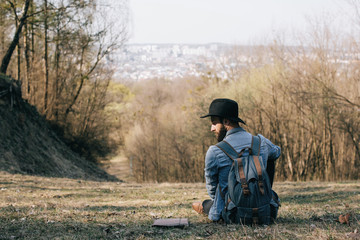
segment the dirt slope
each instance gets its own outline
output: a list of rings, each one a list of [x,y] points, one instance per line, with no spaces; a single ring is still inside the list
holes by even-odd
[[[0,171],[5,171],[11,173],[18,173],[56,177],[62,177],[88,179],[95,180],[116,180],[116,178],[108,174],[97,166],[85,160],[75,153],[59,139],[55,133],[51,130],[43,117],[39,115],[35,108],[22,100],[17,85],[13,84],[10,79],[0,74]]]

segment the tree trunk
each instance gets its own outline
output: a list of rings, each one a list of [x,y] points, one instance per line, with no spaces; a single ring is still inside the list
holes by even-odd
[[[19,22],[19,25],[16,30],[12,41],[7,51],[2,60],[2,62],[0,68],[0,72],[6,74],[7,69],[11,59],[13,53],[15,49],[19,42],[19,37],[23,26],[25,22],[27,17],[27,13],[29,8],[29,4],[31,0],[26,0],[25,3],[23,14]]]
[[[48,58],[48,38],[47,34],[48,30],[48,9],[47,0],[44,0],[44,12],[45,16],[44,21],[44,69],[45,77],[44,96],[44,110],[45,114],[47,112],[48,104],[48,93],[49,77]]]
[[[29,50],[29,46],[28,27],[28,23],[27,20],[24,26],[24,35],[23,33],[24,41],[24,52],[25,64],[24,83],[24,92],[26,99],[29,99],[30,85],[30,63]]]
[[[21,77],[21,53],[20,40],[17,45],[17,80],[20,81]],[[16,18],[16,28],[18,28],[18,21]],[[25,21],[26,23],[26,20]],[[25,26],[25,23],[24,24]]]
[[[31,21],[30,28],[31,26],[31,31],[30,29],[31,35],[31,48],[30,52],[31,56],[31,67],[29,79],[28,91],[30,96],[29,97],[30,102],[35,105],[35,93],[34,89],[35,89],[34,83],[32,86],[33,80],[33,75],[34,77],[33,68],[33,64],[35,60],[35,29],[33,21]],[[31,13],[33,13],[35,12],[35,8],[33,0],[30,1],[31,5],[31,10],[30,8]],[[32,102],[32,99],[34,99],[34,102]]]
[[[55,118],[55,121],[58,122],[58,116],[59,106],[58,108],[59,100],[59,76],[59,71],[60,53],[59,42],[60,34],[58,29],[57,34],[56,44],[55,53],[55,81],[53,89],[54,98],[53,103],[52,111]]]
[[[5,42],[5,35],[6,34],[2,33],[0,35],[0,52],[1,54],[4,50]],[[0,22],[3,23],[5,19],[4,16],[5,16],[4,9],[0,8]]]

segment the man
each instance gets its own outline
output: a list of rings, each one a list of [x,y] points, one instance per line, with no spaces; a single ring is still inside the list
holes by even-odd
[[[224,201],[224,197],[227,191],[228,181],[228,176],[232,163],[232,161],[221,149],[214,145],[211,145],[208,150],[205,159],[205,169],[206,188],[211,199],[200,202],[193,203],[193,209],[199,213],[206,213],[211,221],[216,221],[220,220],[222,211],[225,205]],[[238,152],[247,147],[251,146],[252,135],[244,130],[238,123],[246,124],[243,120],[238,117],[238,103],[229,99],[214,99],[210,105],[209,109],[209,113],[201,118],[211,117],[211,131],[214,132],[218,142],[225,140]],[[281,152],[280,147],[276,146],[269,140],[259,134],[261,139],[260,154],[263,160],[263,163],[269,176],[272,187],[274,175],[274,161],[279,157]]]

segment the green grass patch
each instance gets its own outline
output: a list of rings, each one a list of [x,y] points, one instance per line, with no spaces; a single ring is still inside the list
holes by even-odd
[[[279,210],[279,216],[275,224],[268,226],[254,226],[228,225],[209,222],[205,216],[199,215],[191,209],[191,203],[207,198],[205,183],[182,183],[144,184],[109,182],[98,182],[57,178],[49,178],[20,175],[13,175],[1,172],[0,181],[0,239],[360,239],[360,187],[358,182],[343,182],[339,183],[317,182],[288,182],[276,183],[274,188],[281,198],[282,206]],[[152,227],[153,220],[158,218],[188,218],[191,225],[182,229],[174,228],[158,228]],[[350,225],[338,223],[339,214],[351,213]]]

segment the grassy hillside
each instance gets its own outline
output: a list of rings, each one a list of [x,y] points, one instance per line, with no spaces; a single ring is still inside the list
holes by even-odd
[[[0,170],[12,173],[20,173],[56,177],[61,177],[76,178],[98,180],[116,180],[116,177],[111,176],[94,164],[82,158],[71,150],[49,127],[46,121],[37,111],[34,107],[22,100],[19,88],[10,78],[0,74],[0,158]]]
[[[193,201],[201,200],[207,197],[203,183],[193,184],[133,184],[114,182],[101,182],[16,175],[0,172],[0,239],[360,239],[360,185],[356,182],[326,183],[318,182],[286,183],[275,183],[275,189],[279,194],[282,201],[278,219],[274,225],[253,227],[237,225],[229,225],[209,223],[207,218],[194,212],[190,206]],[[189,218],[190,226],[183,229],[173,228],[156,228],[150,226],[155,218],[180,218]],[[338,223],[339,214],[351,213],[350,225]]]

